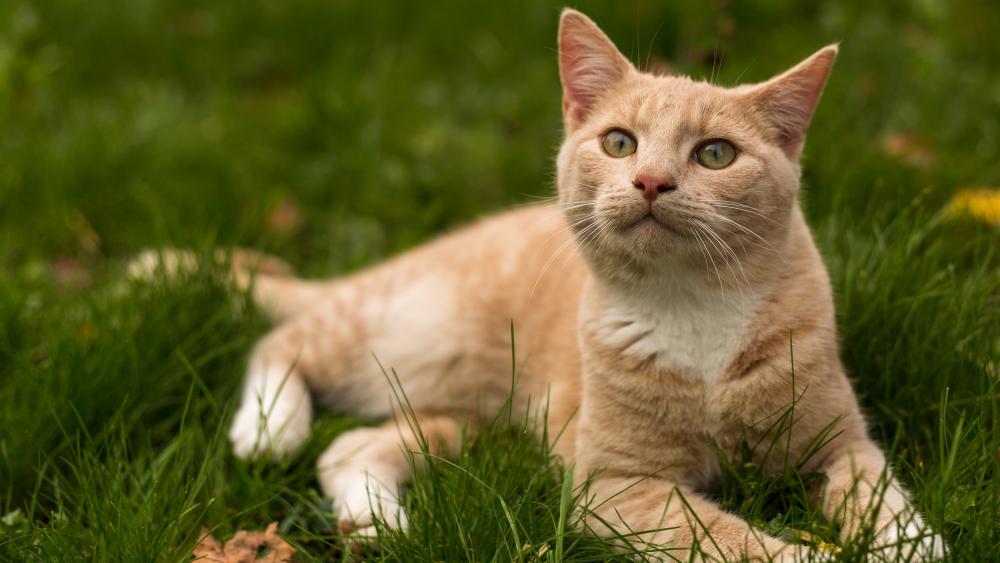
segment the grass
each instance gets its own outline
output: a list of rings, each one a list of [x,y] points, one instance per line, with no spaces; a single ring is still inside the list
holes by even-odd
[[[551,192],[552,160],[561,130],[554,42],[558,3],[523,0],[493,4],[403,2],[253,1],[230,5],[146,0],[102,2],[10,0],[0,10],[0,560],[184,560],[204,524],[221,536],[276,521],[304,560],[345,558],[326,502],[316,490],[314,459],[335,434],[362,421],[325,413],[303,452],[281,465],[243,463],[230,455],[224,433],[249,347],[268,328],[256,311],[207,272],[180,288],[123,284],[121,263],[143,247],[245,245],[284,256],[307,275],[333,275],[363,267],[476,216]],[[954,561],[1000,560],[1000,393],[996,363],[1000,353],[998,229],[943,211],[959,187],[1000,184],[1000,83],[996,79],[1000,6],[977,2],[847,2],[824,6],[781,0],[733,3],[580,2],[635,61],[668,60],[683,72],[725,83],[765,79],[829,42],[842,41],[842,54],[811,130],[804,163],[805,206],[835,284],[843,354],[873,428],[927,519],[949,540]],[[432,463],[409,488],[411,534],[389,536],[377,557],[404,560],[604,560],[615,556],[609,545],[574,527],[574,494],[562,464],[524,430],[532,421],[502,420],[451,460]],[[767,475],[732,459],[719,501],[773,533],[832,539],[835,531],[806,503],[796,474]],[[844,547],[839,560],[863,560],[865,544]]]

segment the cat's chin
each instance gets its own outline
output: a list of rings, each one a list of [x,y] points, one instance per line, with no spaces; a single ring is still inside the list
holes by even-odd
[[[636,258],[649,260],[661,258],[675,252],[681,235],[680,231],[666,222],[651,215],[646,215],[627,225],[618,232],[621,245],[627,252]]]
[[[656,217],[652,214],[647,214],[640,218],[628,228],[633,231],[637,231],[640,235],[647,236],[651,233],[655,233],[662,232],[669,235],[677,236],[681,234],[677,228],[673,227],[667,222]]]

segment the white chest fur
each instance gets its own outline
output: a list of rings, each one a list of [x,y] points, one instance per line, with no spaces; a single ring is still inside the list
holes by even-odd
[[[675,291],[653,294],[649,292],[627,292],[609,291],[604,310],[592,320],[597,328],[597,336],[607,345],[622,349],[622,354],[641,360],[652,359],[655,367],[678,372],[710,383],[720,376],[737,349],[757,301],[751,296],[744,295],[738,299],[728,298],[715,292],[709,293]]]

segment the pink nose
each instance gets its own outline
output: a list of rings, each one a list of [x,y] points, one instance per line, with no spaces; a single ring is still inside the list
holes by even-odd
[[[659,195],[676,189],[672,177],[668,174],[652,175],[654,174],[640,174],[635,177],[633,184],[636,188],[643,191],[643,196],[648,202],[652,203]]]

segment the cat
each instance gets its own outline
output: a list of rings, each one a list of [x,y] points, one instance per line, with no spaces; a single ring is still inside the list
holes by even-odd
[[[674,75],[653,75],[638,71],[589,17],[567,8],[559,19],[558,48],[565,136],[557,158],[557,203],[534,205],[491,217],[362,272],[339,279],[311,282],[290,277],[281,264],[252,255],[236,268],[237,280],[278,324],[252,351],[242,398],[229,435],[237,457],[286,456],[307,439],[314,401],[341,412],[391,419],[382,426],[354,429],[337,437],[318,461],[319,484],[333,502],[344,532],[374,540],[376,516],[399,528],[408,525],[397,495],[411,470],[405,451],[421,447],[412,427],[391,420],[397,413],[381,364],[394,367],[432,454],[455,453],[466,424],[473,433],[477,414],[500,408],[510,393],[511,319],[517,336],[518,383],[514,392],[514,409],[547,403],[549,435],[561,434],[554,451],[575,465],[578,480],[590,479],[588,525],[601,535],[631,534],[634,545],[662,546],[661,558],[806,560],[819,554],[756,530],[703,495],[721,476],[716,447],[733,456],[742,441],[766,441],[773,421],[791,409],[793,422],[780,442],[788,455],[759,456],[756,461],[775,471],[825,438],[800,469],[826,476],[815,497],[823,513],[840,526],[845,541],[872,523],[885,558],[935,559],[944,555],[946,543],[922,522],[871,436],[839,359],[831,286],[799,204],[800,158],[808,125],[838,52],[837,45],[826,46],[791,69],[763,83],[727,88]],[[175,267],[193,261],[191,254],[144,254],[135,267],[147,272],[163,259]]]

